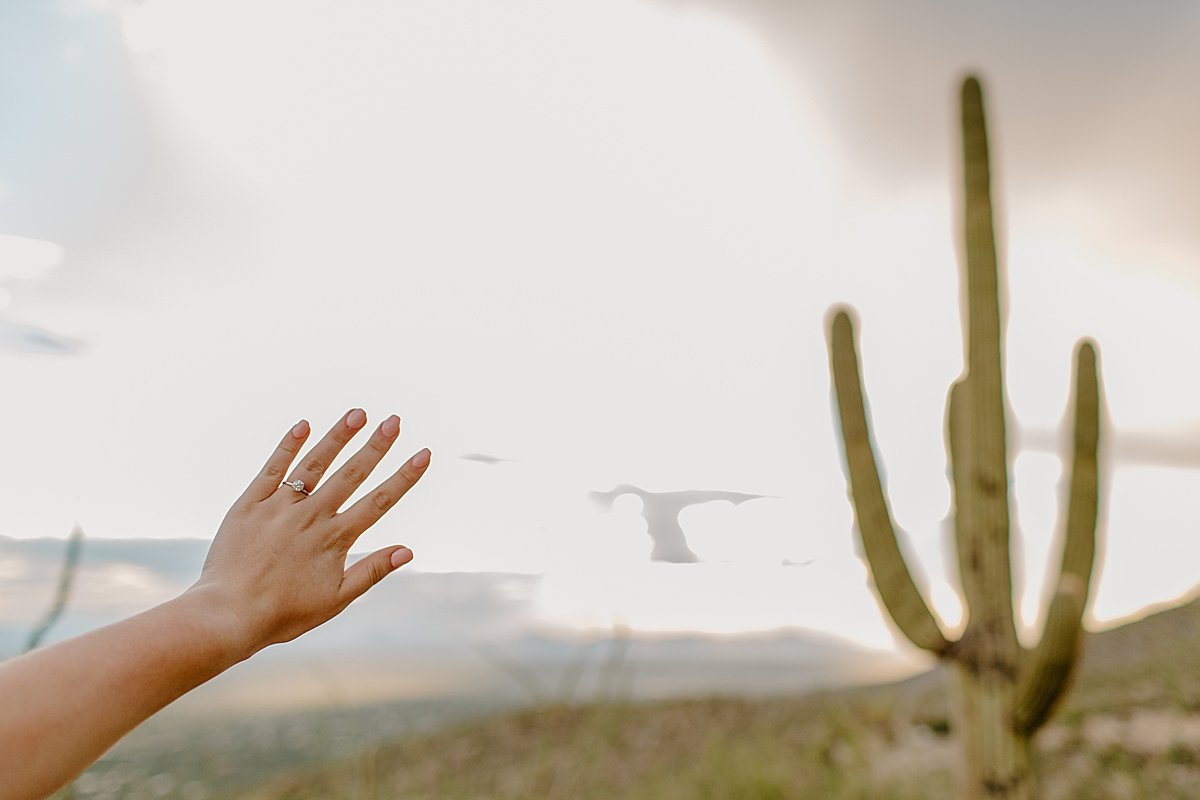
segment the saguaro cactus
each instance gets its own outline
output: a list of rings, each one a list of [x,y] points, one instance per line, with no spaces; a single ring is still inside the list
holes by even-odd
[[[906,638],[952,665],[957,678],[959,721],[966,761],[964,797],[1026,799],[1037,795],[1031,760],[1031,740],[1064,693],[1076,662],[1094,560],[1098,503],[1097,455],[1100,395],[1094,346],[1087,339],[1076,345],[1074,379],[1074,448],[1060,572],[1039,642],[1032,650],[1021,647],[1015,630],[1010,559],[1010,519],[998,278],[989,184],[989,163],[981,87],[977,79],[969,76],[962,85],[962,122],[965,194],[964,204],[967,337],[964,374],[949,388],[947,419],[949,454],[953,485],[955,537],[967,624],[958,640],[948,638],[914,581],[902,555],[878,471],[865,409],[852,320],[844,308],[833,314],[830,336],[831,361],[856,523],[879,598]]]

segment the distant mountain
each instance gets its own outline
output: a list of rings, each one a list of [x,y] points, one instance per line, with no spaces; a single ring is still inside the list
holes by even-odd
[[[355,786],[368,786],[388,797],[486,797],[504,800],[531,797],[604,798],[608,800],[687,797],[868,797],[883,800],[953,796],[960,756],[953,716],[947,713],[945,671],[935,670],[897,684],[762,699],[698,698],[642,704],[551,705],[515,712],[421,736],[410,736],[322,764],[302,763],[252,791],[217,792],[216,797],[244,800],[318,800]],[[1200,796],[1200,598],[1088,638],[1082,669],[1065,705],[1039,737],[1039,770],[1046,796],[1074,800],[1148,799],[1191,800]]]
[[[138,612],[178,594],[197,578],[210,542],[193,539],[159,540],[102,540],[86,539],[83,544],[73,592],[64,614],[49,636],[47,643],[93,629]],[[44,614],[55,593],[66,541],[57,539],[14,539],[0,536],[0,658],[13,655],[25,645],[31,625]]]
[[[380,584],[336,620],[288,644],[270,648],[178,702],[175,711],[227,708],[287,709],[335,702],[347,705],[401,699],[466,697],[521,702],[621,697],[641,699],[714,692],[762,695],[885,680],[913,672],[912,662],[899,656],[871,651],[826,635],[796,629],[716,637],[692,633],[652,634],[619,630],[599,634],[546,626],[538,620],[535,605],[541,576],[509,573],[426,573],[408,569]],[[80,562],[75,591],[60,623],[51,631],[50,642],[127,617],[181,592],[196,579],[208,546],[207,540],[86,540]],[[16,654],[52,596],[63,550],[63,541],[0,539],[0,657]]]
[[[1054,719],[1077,721],[1097,714],[1123,716],[1128,720],[1138,709],[1186,709],[1195,716],[1196,746],[1200,757],[1200,585],[1180,605],[1146,610],[1146,615],[1109,630],[1089,633],[1084,639],[1082,656],[1075,678]],[[949,726],[952,715],[948,701],[950,674],[940,666],[897,683],[859,689],[864,696],[872,695],[888,703],[899,703],[912,710],[914,720],[938,730]]]
[[[493,636],[506,638],[529,621],[527,603],[538,581],[538,576],[494,573],[424,573],[409,568],[395,578],[384,582],[340,617],[337,624],[323,627],[289,645],[288,649],[298,652],[349,649],[383,650],[419,644],[425,646]],[[66,638],[134,614],[181,593],[198,578],[210,541],[193,539],[133,540],[89,539],[84,542],[73,592],[65,613],[48,641]],[[0,537],[0,657],[13,654],[54,595],[65,542],[49,539],[22,540]]]
[[[621,797],[620,785],[659,780],[679,790],[670,796],[699,796],[704,785],[711,796],[879,796],[876,779],[916,787],[905,796],[945,796],[951,783],[953,724],[941,669],[887,685],[863,686],[912,672],[912,662],[799,629],[719,637],[683,632],[655,635],[618,628],[601,635],[539,626],[535,611],[540,576],[496,573],[425,573],[409,570],[383,583],[332,623],[288,645],[273,647],[197,690],[132,733],[81,779],[81,791],[111,784],[133,789],[170,775],[177,797],[244,797],[238,789],[299,768],[306,772],[254,797],[327,798],[348,776],[369,774],[414,796],[443,796],[445,787],[465,787],[460,796],[540,796],[547,770],[596,789],[576,796]],[[1087,638],[1083,666],[1064,707],[1041,739],[1047,752],[1083,766],[1055,774],[1059,784],[1085,787],[1064,797],[1108,797],[1086,780],[1104,781],[1116,747],[1134,747],[1132,780],[1145,782],[1182,759],[1200,763],[1200,599]],[[133,613],[186,588],[195,578],[209,543],[195,540],[113,541],[87,541],[74,600],[57,637]],[[0,539],[0,642],[12,651],[51,597],[63,542]],[[506,715],[447,733],[434,733],[451,724],[531,704],[539,709]],[[492,779],[510,769],[512,792],[495,792]],[[410,738],[363,761],[358,755],[404,736]],[[739,698],[718,700],[671,699],[714,695]],[[1130,796],[1193,797],[1186,793]]]

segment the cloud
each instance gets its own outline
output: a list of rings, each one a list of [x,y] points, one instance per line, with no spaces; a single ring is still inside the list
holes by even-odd
[[[57,251],[58,279],[41,287],[40,301],[85,297],[91,306],[100,298],[125,303],[131,295],[161,297],[161,290],[194,292],[197,283],[244,273],[259,254],[250,251],[261,235],[255,226],[261,222],[244,187],[228,180],[228,172],[192,141],[184,141],[142,64],[131,58],[121,24],[127,3],[18,3],[0,4],[0,105],[13,122],[0,131],[0,279],[13,278],[11,260],[17,240],[27,243],[22,264],[45,256],[47,247]]]
[[[6,284],[20,284],[40,281],[64,259],[63,247],[51,241],[0,233],[0,351],[59,355],[77,353],[82,349],[82,342],[50,331],[41,327],[16,321],[6,316],[4,311],[12,302],[14,294]]]
[[[64,355],[76,354],[83,350],[83,341],[60,335],[36,326],[14,322],[0,317],[0,351],[33,354]]]
[[[1200,106],[1180,100],[1195,95],[1200,68],[1200,19],[1192,4],[1177,0],[1156,4],[1152,14],[1139,5],[1119,2],[1040,4],[1028,0],[1003,6],[936,0],[899,4],[871,1],[791,3],[774,0],[663,0],[680,9],[704,9],[737,20],[758,34],[772,49],[782,71],[792,77],[800,102],[815,105],[862,182],[891,191],[920,185],[942,189],[956,168],[955,114],[957,83],[966,70],[977,70],[985,79],[1001,192],[1020,195],[1119,252],[1138,240],[1143,261],[1158,255],[1147,248],[1200,250],[1200,192],[1200,159],[1195,159],[1193,144],[1200,135]]]
[[[700,560],[688,545],[679,517],[684,509],[694,505],[717,501],[727,501],[737,505],[755,499],[762,499],[763,495],[723,491],[689,490],[657,493],[649,492],[631,484],[621,484],[606,492],[591,491],[589,495],[593,502],[605,509],[611,509],[615,500],[626,495],[634,495],[640,498],[643,504],[641,514],[647,525],[647,532],[654,544],[650,560],[676,563],[694,563]]]
[[[458,457],[463,460],[477,462],[490,466],[494,466],[501,463],[516,463],[514,459],[504,458],[482,453],[465,453]]]
[[[1200,469],[1200,423],[1157,430],[1106,431],[1102,443],[1104,450],[1101,457],[1110,456],[1118,463],[1132,465],[1147,465],[1188,469]],[[1063,453],[1065,458],[1070,458],[1070,451],[1064,448],[1068,445],[1059,432],[1045,429],[1033,429],[1021,432],[1018,440],[1020,445],[1033,450]]]
[[[530,624],[529,604],[539,580],[536,576],[502,573],[426,573],[407,571],[397,579],[383,583],[346,613],[346,623],[323,628],[303,638],[296,650],[357,648],[368,649],[467,642],[508,635]],[[56,639],[74,635],[134,614],[182,592],[198,578],[210,541],[196,539],[89,539],[83,544],[72,599],[53,634]],[[56,539],[0,539],[0,653],[26,632],[53,595],[63,555],[64,542]]]
[[[157,149],[142,93],[122,41],[118,16],[78,3],[75,13],[67,13],[60,4],[20,2],[0,6],[0,101],[9,117],[21,123],[6,125],[0,136],[0,178],[7,190],[0,198],[0,230],[71,243],[108,234],[141,189]]]

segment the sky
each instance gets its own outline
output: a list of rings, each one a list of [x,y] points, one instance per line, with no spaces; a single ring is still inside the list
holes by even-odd
[[[282,434],[303,416],[320,432],[357,405],[376,423],[398,412],[404,434],[381,471],[428,445],[434,464],[417,490],[360,541],[358,550],[402,542],[416,551],[415,570],[539,573],[540,614],[557,624],[730,632],[797,624],[881,647],[893,642],[857,555],[830,398],[824,327],[830,307],[847,302],[858,311],[865,387],[894,514],[940,615],[952,626],[960,615],[953,584],[942,424],[946,390],[961,369],[956,232],[956,84],[969,69],[985,79],[1007,296],[1007,365],[1022,616],[1033,625],[1055,543],[1061,475],[1056,430],[1066,408],[1072,345],[1084,335],[1099,342],[1107,412],[1102,560],[1092,613],[1099,624],[1178,597],[1200,583],[1200,383],[1194,365],[1200,337],[1199,111],[1193,106],[1200,13],[1181,1],[1145,10],[1115,3],[990,8],[984,3],[800,3],[718,0],[331,2],[148,0],[142,3],[20,0],[0,9],[0,366],[6,377],[0,425],[0,536],[65,536],[77,520],[91,537],[207,537]],[[603,511],[588,496],[627,483],[651,492],[718,491],[763,495],[760,500],[688,506],[679,519],[698,564],[653,564],[640,497],[626,494]]]

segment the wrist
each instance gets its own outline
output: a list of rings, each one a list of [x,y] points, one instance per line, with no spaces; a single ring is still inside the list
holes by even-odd
[[[197,632],[213,645],[226,668],[247,659],[263,648],[248,619],[244,609],[216,584],[196,583],[176,599],[185,609]]]

